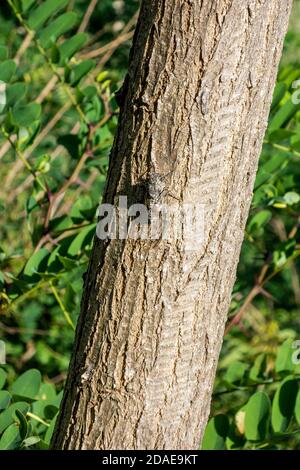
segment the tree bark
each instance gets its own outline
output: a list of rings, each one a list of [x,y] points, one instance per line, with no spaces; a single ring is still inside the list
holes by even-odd
[[[184,250],[184,240],[114,240],[102,242],[96,238],[85,282],[81,313],[63,401],[52,443],[53,448],[66,449],[195,449],[199,447],[209,414],[212,389],[233,285],[258,162],[292,0],[143,0],[130,58],[129,71],[119,96],[121,107],[118,130],[112,151],[104,201],[115,205],[119,195],[127,195],[130,203],[146,201],[150,191],[144,188],[158,173],[165,182],[161,197],[165,204],[204,204],[205,227],[203,240],[193,246],[193,250]]]

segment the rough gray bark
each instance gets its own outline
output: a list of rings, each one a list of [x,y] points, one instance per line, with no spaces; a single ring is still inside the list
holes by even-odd
[[[162,201],[174,204],[173,194],[183,203],[205,203],[205,239],[190,252],[183,250],[184,241],[115,240],[105,243],[96,239],[87,275],[73,354],[61,410],[52,444],[55,449],[198,449],[209,414],[212,388],[245,225],[251,200],[254,180],[291,4],[291,0],[144,0],[142,6],[130,60],[129,72],[121,94],[122,104],[118,131],[112,151],[105,202],[115,202],[118,195],[127,194],[131,203],[141,197],[142,181],[155,173],[168,176]]]

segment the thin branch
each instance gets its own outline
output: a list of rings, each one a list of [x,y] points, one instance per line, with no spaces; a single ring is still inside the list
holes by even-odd
[[[33,33],[27,33],[15,56],[14,60],[18,66],[20,62],[20,60],[22,56],[28,48],[33,38]]]
[[[91,0],[91,1],[87,9],[83,19],[78,29],[78,33],[83,32],[85,31],[92,15],[95,8],[97,4],[98,0]]]
[[[269,140],[265,140],[264,143],[265,144],[267,144],[276,149],[279,150],[286,152],[291,153],[294,155],[298,157],[300,157],[300,152],[297,151],[291,147],[286,146],[268,141]]]
[[[35,101],[36,103],[40,104],[48,97],[50,93],[54,88],[58,81],[58,80],[57,76],[53,76],[43,89],[42,89],[40,93],[37,97]]]
[[[124,34],[123,34],[108,44],[105,45],[99,48],[86,53],[81,55],[79,59],[89,59],[94,58],[112,50],[114,50],[118,47],[123,43],[132,38],[134,33],[135,32],[131,31]]]
[[[75,331],[75,327],[70,315],[60,298],[58,293],[53,283],[51,282],[50,281],[50,286],[54,296],[62,311],[68,324],[69,324],[74,331]]]

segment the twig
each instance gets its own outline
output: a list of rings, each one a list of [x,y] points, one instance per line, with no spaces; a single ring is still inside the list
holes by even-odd
[[[14,59],[17,65],[19,65],[20,61],[20,60],[22,56],[28,48],[32,40],[33,36],[33,34],[28,32],[24,39],[17,52]]]
[[[35,420],[48,427],[50,427],[50,424],[48,423],[38,416],[30,412],[27,412],[26,415]]]
[[[276,143],[266,140],[265,139],[264,144],[267,144],[278,150],[280,150],[286,152],[291,153],[296,156],[299,157],[300,157],[300,152],[297,151],[291,147],[284,146],[280,144],[276,144]]]
[[[132,37],[134,33],[133,31],[130,31],[118,37],[114,40],[108,44],[105,45],[99,48],[86,53],[79,56],[81,59],[89,59],[94,58],[105,53],[115,49],[116,48],[121,44],[132,38]]]
[[[58,82],[58,80],[57,76],[53,76],[40,93],[37,97],[35,101],[36,103],[41,104],[44,100],[44,99],[48,97],[50,93]]]
[[[232,327],[240,322],[245,312],[253,300],[260,292],[260,286],[256,285],[255,285],[247,296],[242,306],[234,316],[233,318],[228,325],[225,330],[225,336],[232,328]]]
[[[60,298],[58,293],[53,283],[51,282],[50,281],[50,286],[54,296],[58,303],[64,315],[67,322],[75,332],[75,327],[73,322],[69,313],[66,309],[63,303]]]
[[[91,1],[87,9],[81,24],[78,29],[78,33],[83,32],[84,32],[87,26],[95,8],[98,1],[99,0],[91,0]]]
[[[48,336],[52,334],[50,333],[52,332],[39,329],[24,328],[14,327],[9,327],[4,324],[5,323],[0,322],[0,329],[4,331],[6,333],[10,335],[19,334],[30,334],[35,335]]]
[[[63,195],[65,192],[72,184],[77,178],[86,161],[89,156],[90,158],[90,152],[85,152],[80,159],[77,164],[71,176],[58,191],[54,194],[50,200],[50,202],[47,213],[44,225],[46,230],[48,229],[49,223],[51,218],[53,214],[53,207],[59,196]]]
[[[14,142],[11,138],[9,134],[4,130],[6,129],[1,128],[1,130],[3,134],[10,144],[11,146],[14,150],[16,154],[30,173],[31,173],[33,177],[39,185],[43,191],[46,191],[46,188],[44,184],[41,180],[36,174],[34,170],[26,159],[23,154],[17,147]]]
[[[254,298],[260,293],[266,295],[266,291],[262,287],[274,278],[277,274],[281,272],[292,262],[300,256],[300,252],[298,252],[293,256],[282,266],[275,269],[267,276],[267,272],[270,266],[266,263],[263,267],[259,276],[257,282],[248,295],[244,301],[243,305],[241,307],[238,311],[225,329],[225,335],[232,329],[232,327],[240,322],[245,312],[251,303]]]

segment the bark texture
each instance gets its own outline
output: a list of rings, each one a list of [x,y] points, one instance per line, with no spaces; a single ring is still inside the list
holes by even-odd
[[[142,5],[131,54],[128,74],[119,97],[122,103],[118,130],[111,156],[105,202],[115,203],[118,195],[128,195],[130,203],[141,202],[149,196],[142,183],[146,174],[149,181],[157,174],[164,176],[163,202],[172,204],[174,194],[181,203],[201,203],[205,205],[205,239],[190,251],[184,251],[184,241],[114,240],[105,243],[96,239],[85,283],[82,307],[65,393],[52,444],[53,448],[68,449],[198,449],[208,419],[213,384],[245,225],[250,205],[258,158],[260,153],[291,4],[291,0],[144,0]]]

